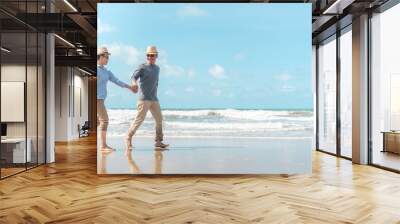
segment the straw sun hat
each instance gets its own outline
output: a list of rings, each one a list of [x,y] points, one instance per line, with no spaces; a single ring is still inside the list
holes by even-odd
[[[111,53],[109,53],[108,49],[105,47],[101,47],[97,49],[97,55],[111,55]]]
[[[146,52],[146,54],[158,54],[158,52],[156,46],[148,46]]]

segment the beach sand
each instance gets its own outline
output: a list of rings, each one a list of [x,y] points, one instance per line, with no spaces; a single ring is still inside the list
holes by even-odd
[[[154,150],[154,139],[151,137],[139,137],[133,138],[134,149],[129,153],[125,153],[123,137],[108,137],[108,144],[117,149],[111,153],[103,153],[98,150],[98,174],[296,174],[311,173],[312,145],[312,138],[256,138],[202,137],[170,137],[165,139],[165,142],[171,144],[168,150]]]

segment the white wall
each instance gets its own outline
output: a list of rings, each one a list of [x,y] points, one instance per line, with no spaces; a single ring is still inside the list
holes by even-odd
[[[79,138],[78,128],[78,124],[82,126],[88,119],[88,78],[84,76],[80,71],[75,68],[69,67],[56,67],[55,98],[55,124],[56,126],[55,141],[67,141]]]
[[[69,138],[67,136],[68,131],[67,118],[69,116],[68,111],[68,102],[69,98],[68,93],[69,78],[67,74],[68,74],[68,67],[56,67],[55,70],[55,114],[54,112],[55,118],[55,141],[65,141]]]
[[[28,124],[25,122],[7,122],[7,131],[8,137],[25,137],[25,126],[28,125],[28,131],[32,128],[36,131],[36,113],[32,113],[32,106],[34,111],[36,111],[36,87],[32,88],[27,88],[27,106],[30,106],[31,108],[27,108],[27,120]],[[29,66],[14,64],[3,64],[1,67],[1,81],[6,82],[8,81],[13,82],[17,81],[18,82],[26,82],[25,78],[27,70],[29,75],[34,73],[36,75],[36,67],[27,65]],[[28,84],[31,86],[36,86],[36,80],[29,80],[28,76]],[[6,110],[10,108],[1,108],[1,110]],[[28,132],[28,138],[30,133]]]
[[[15,64],[3,64],[1,67],[2,82],[24,82],[26,85],[26,102],[23,98],[22,106],[18,109],[10,107],[2,107],[1,109],[3,113],[16,113],[11,110],[20,110],[19,113],[22,113],[22,121],[18,122],[5,122],[7,125],[7,137],[12,138],[16,137],[19,138],[24,138],[25,134],[29,140],[31,149],[32,161],[35,162],[37,157],[40,163],[44,163],[45,156],[45,141],[44,137],[45,133],[44,126],[45,126],[44,105],[45,96],[44,95],[45,90],[43,89],[44,85],[43,80],[44,76],[40,65],[39,67],[30,65],[26,66],[23,64]],[[24,89],[22,89],[18,92],[23,95],[24,93]],[[7,95],[2,95],[2,98],[7,97]],[[24,116],[26,111],[26,121]]]
[[[77,129],[78,123],[81,127],[85,121],[88,121],[88,78],[81,75],[80,71],[75,69],[74,72],[74,78],[73,85],[75,87],[70,89],[75,91],[72,94],[71,98],[75,102],[71,102],[71,121],[70,119],[72,129],[71,130],[70,135],[74,137],[71,138],[77,138],[79,134]],[[78,71],[78,76],[77,74]]]
[[[25,76],[26,72],[25,69],[26,69],[25,65],[19,65],[15,64],[13,65],[9,64],[11,65],[2,65],[1,68],[1,80],[4,81],[18,81],[25,82]],[[7,136],[10,137],[25,137],[25,122],[8,122],[7,125]],[[7,110],[7,108],[1,108],[1,110]]]

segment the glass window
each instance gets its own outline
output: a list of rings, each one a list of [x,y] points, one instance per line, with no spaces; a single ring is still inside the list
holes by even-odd
[[[12,18],[0,12],[0,37],[1,55],[0,59],[1,103],[0,107],[1,115],[1,131],[2,137],[0,147],[0,179],[36,166],[45,162],[45,71],[44,67],[45,63],[45,35],[21,22]],[[42,13],[43,9],[44,1],[34,1],[30,2],[22,1],[9,1],[0,3],[0,7],[7,6],[9,9],[19,13]],[[1,20],[7,20],[6,24]]]
[[[372,139],[372,163],[393,169],[400,170],[400,84],[400,65],[399,61],[400,43],[400,34],[398,31],[398,21],[400,21],[400,4],[399,4],[382,13],[374,15],[372,19],[372,54],[371,95],[371,119],[372,123],[371,127]]]
[[[46,94],[45,87],[46,87],[45,82],[46,81],[45,76],[45,62],[46,58],[45,45],[46,43],[45,34],[39,32],[38,37],[38,63],[37,67],[38,69],[38,73],[37,80],[38,84],[37,88],[38,92],[38,112],[37,110],[38,116],[38,137],[37,135],[38,141],[38,156],[37,160],[38,164],[44,164],[45,162],[45,105],[45,92]]]
[[[350,30],[342,34],[340,38],[340,109],[341,133],[341,145],[340,149],[341,151],[341,155],[347,157],[352,158],[352,33],[350,28]]]
[[[320,45],[318,49],[318,120],[318,146],[320,150],[326,151],[332,153],[336,153],[336,42],[335,35],[328,40]]]
[[[2,32],[1,37],[1,46],[3,50],[1,50],[1,105],[0,107],[1,113],[2,137],[1,142],[1,164],[2,168],[1,172],[2,178],[25,170],[26,162],[30,162],[31,151],[26,141],[26,135],[25,100],[27,65],[26,67],[26,32],[12,32],[8,33]]]
[[[27,32],[27,67],[26,95],[26,99],[27,121],[27,137],[28,149],[31,151],[30,156],[31,157],[27,165],[28,168],[33,167],[37,165],[37,128],[37,91],[38,91],[37,84],[37,80],[38,72],[37,63],[38,59],[37,54],[37,45],[38,37],[36,32]]]

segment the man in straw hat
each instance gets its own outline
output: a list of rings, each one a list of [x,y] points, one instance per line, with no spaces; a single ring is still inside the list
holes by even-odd
[[[157,96],[157,91],[159,78],[159,74],[160,68],[155,64],[158,54],[157,50],[155,46],[148,46],[146,51],[147,59],[147,63],[140,65],[138,69],[135,70],[132,76],[132,87],[134,92],[137,92],[140,86],[140,90],[138,96],[137,108],[137,112],[136,117],[129,129],[125,140],[126,142],[126,148],[129,152],[132,148],[132,137],[140,126],[144,120],[149,109],[156,123],[155,128],[156,129],[155,146],[157,148],[165,148],[169,145],[163,143],[162,118],[161,110],[159,102]]]
[[[115,150],[106,144],[106,139],[108,123],[109,120],[106,108],[104,102],[107,96],[107,85],[108,81],[110,81],[121,87],[131,89],[133,92],[133,88],[129,85],[123,82],[116,78],[114,74],[105,67],[108,62],[110,54],[111,55],[108,51],[106,47],[100,47],[97,51],[97,109],[98,125],[100,129],[101,139],[101,152],[110,152]]]

